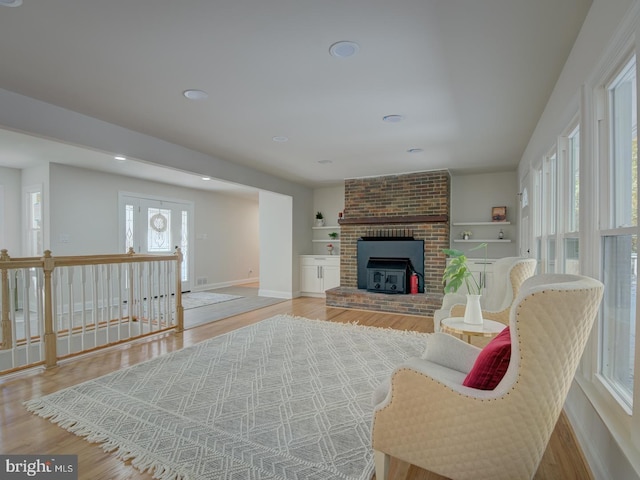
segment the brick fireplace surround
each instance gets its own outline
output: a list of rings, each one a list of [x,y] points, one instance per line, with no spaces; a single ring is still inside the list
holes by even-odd
[[[446,171],[437,171],[359,179],[345,180],[345,207],[343,219],[339,222],[341,226],[340,260],[341,276],[340,286],[326,291],[326,305],[330,306],[426,316],[433,316],[433,312],[441,306],[443,294],[441,282],[446,259],[441,249],[449,247],[450,174]],[[387,294],[370,292],[357,288],[357,239],[377,231],[388,232],[410,230],[416,240],[424,240],[424,277],[425,293],[413,294]]]

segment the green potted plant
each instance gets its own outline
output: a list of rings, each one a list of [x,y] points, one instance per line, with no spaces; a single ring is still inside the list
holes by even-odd
[[[333,240],[336,240],[338,237],[338,233],[336,232],[332,232],[327,235]]]
[[[324,218],[323,214],[319,211],[317,211],[315,217],[317,226],[323,226],[324,224]]]
[[[482,324],[483,321],[480,303],[482,288],[481,282],[477,280],[469,268],[466,255],[462,251],[454,249],[443,249],[443,253],[450,257],[448,264],[444,270],[443,277],[444,293],[455,293],[464,284],[467,291],[467,304],[465,310],[464,322],[471,324]],[[483,243],[469,250],[470,252],[481,248],[485,248],[485,260],[487,252],[487,244]]]

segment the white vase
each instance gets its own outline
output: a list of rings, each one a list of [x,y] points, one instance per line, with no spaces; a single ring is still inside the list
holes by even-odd
[[[316,226],[320,227],[324,226],[324,219],[316,219]]]
[[[477,294],[467,294],[467,302],[465,310],[464,319],[464,323],[476,325],[483,325],[482,311],[481,307],[480,302],[481,295]]]

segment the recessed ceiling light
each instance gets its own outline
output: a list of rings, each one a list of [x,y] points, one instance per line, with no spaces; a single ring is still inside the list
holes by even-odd
[[[394,114],[392,115],[388,115],[384,116],[382,120],[385,122],[390,123],[396,123],[400,122],[405,118],[401,115]]]
[[[274,142],[283,143],[288,141],[288,137],[284,136],[276,136],[272,137],[272,139]]]
[[[196,101],[201,100],[206,100],[208,97],[208,93],[204,91],[195,89],[184,90],[183,94],[186,98],[192,100]]]
[[[319,160],[318,163],[321,164],[331,164],[332,162],[333,161],[326,159],[322,159],[324,160]]]
[[[407,150],[407,152],[413,154],[420,153],[424,151],[422,148],[411,148]]]
[[[0,6],[17,7],[21,5],[22,5],[23,1],[21,0],[0,0]]]
[[[114,159],[118,161],[126,161],[126,157],[125,156],[117,155],[119,156],[115,156]]]
[[[211,177],[207,176],[204,176],[200,178],[204,181],[208,181],[211,180]]]
[[[330,54],[334,57],[341,58],[347,58],[352,56],[359,52],[359,46],[357,43],[350,41],[340,41],[331,45],[329,50]]]

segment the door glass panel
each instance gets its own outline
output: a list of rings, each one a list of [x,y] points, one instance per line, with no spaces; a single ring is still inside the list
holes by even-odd
[[[134,231],[135,226],[134,221],[134,205],[126,204],[125,207],[125,253],[127,253],[132,247],[135,251],[135,244],[134,242],[135,238]]]
[[[148,208],[148,251],[152,253],[163,253],[170,252],[174,249],[171,244],[171,210],[158,208]]]
[[[28,226],[28,256],[38,256],[43,254],[42,227],[42,195],[40,191],[32,191],[27,194],[28,198]]]
[[[188,267],[189,263],[189,256],[188,231],[188,211],[184,210],[181,213],[181,241],[180,245],[181,251],[183,255],[183,260],[181,268],[181,280],[184,282],[188,281],[189,275]]]

